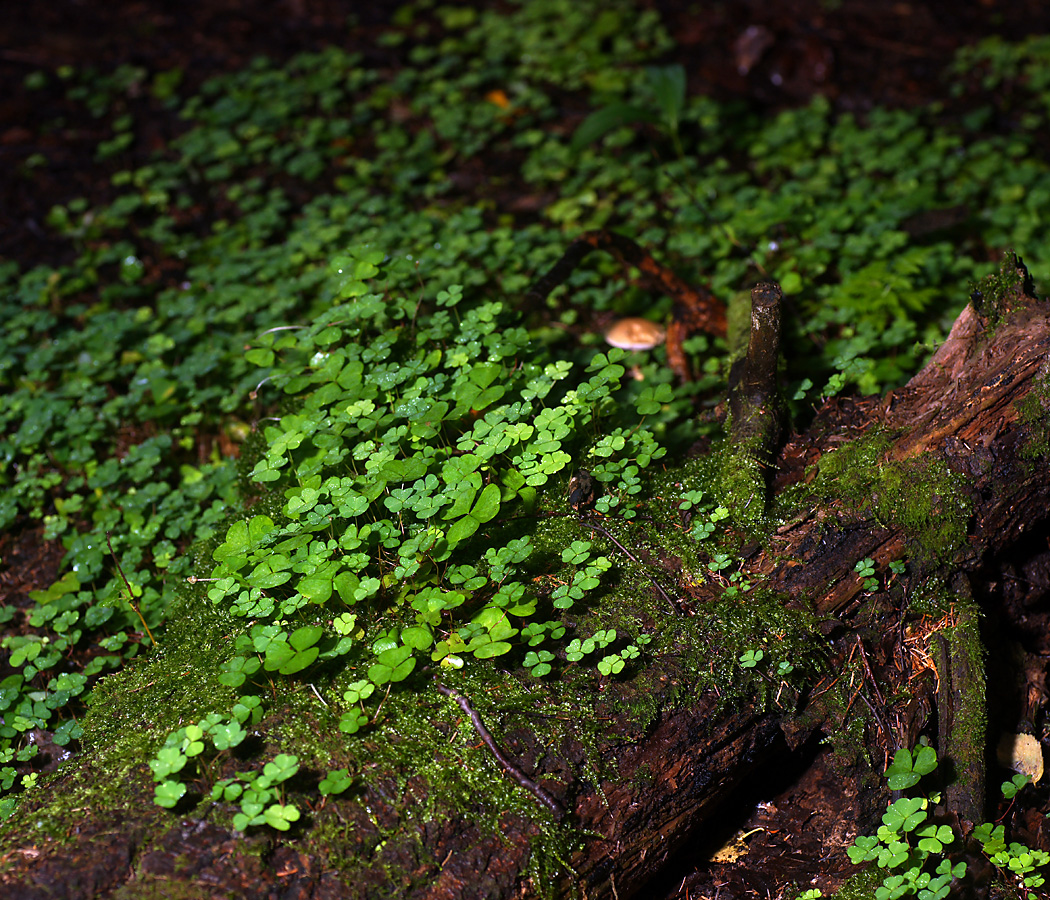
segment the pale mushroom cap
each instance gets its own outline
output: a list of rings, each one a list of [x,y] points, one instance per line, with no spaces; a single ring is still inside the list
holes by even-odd
[[[610,345],[627,350],[636,351],[651,349],[664,341],[666,332],[664,328],[657,324],[644,318],[630,317],[618,321],[605,333],[605,339]]]
[[[1022,774],[1029,775],[1036,784],[1044,774],[1044,763],[1040,742],[1031,734],[1003,734],[997,746],[997,753],[998,761],[1004,766]]]

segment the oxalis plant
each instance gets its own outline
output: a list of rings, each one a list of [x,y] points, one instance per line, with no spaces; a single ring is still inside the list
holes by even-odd
[[[369,62],[331,47],[282,67],[259,61],[179,99],[179,73],[124,67],[108,76],[63,72],[30,76],[69,84],[68,99],[107,115],[114,139],[99,147],[99,159],[117,159],[138,139],[125,105],[145,93],[180,106],[188,130],[147,162],[132,155],[112,174],[113,203],[81,196],[55,207],[46,220],[76,260],[57,268],[0,261],[0,529],[42,523],[44,539],[63,542],[67,555],[60,579],[32,594],[33,606],[0,608],[0,623],[14,623],[0,648],[10,672],[0,681],[0,819],[17,808],[15,791],[33,787],[36,728],[73,750],[84,735],[77,717],[98,679],[146,652],[163,660],[180,640],[167,610],[180,610],[186,576],[205,582],[230,647],[207,705],[148,735],[164,806],[187,805],[194,774],[238,805],[237,826],[292,824],[285,779],[228,770],[245,755],[260,706],[247,719],[237,710],[293,689],[334,708],[346,735],[374,732],[392,693],[423,681],[454,685],[456,672],[492,659],[541,679],[587,666],[597,678],[635,674],[656,651],[639,623],[594,621],[571,631],[571,617],[599,602],[623,557],[605,536],[565,527],[556,541],[536,536],[539,518],[576,465],[590,467],[604,488],[597,504],[612,522],[632,517],[670,429],[693,426],[688,392],[709,396],[720,387],[723,347],[698,335],[691,347],[702,381],[679,390],[653,360],[639,363],[640,380],[621,384],[625,358],[560,345],[560,360],[546,351],[552,332],[577,324],[581,309],[628,311],[643,300],[621,292],[600,271],[574,273],[569,304],[550,297],[544,314],[553,327],[530,336],[496,297],[520,297],[533,273],[557,259],[574,232],[612,225],[727,298],[760,275],[779,283],[800,313],[789,354],[795,403],[854,384],[865,394],[901,384],[952,322],[943,298],[990,269],[986,247],[1013,246],[1029,260],[1046,259],[1037,199],[1050,189],[1050,174],[1030,133],[974,135],[930,111],[873,111],[865,120],[838,114],[824,97],[773,117],[687,94],[678,68],[648,68],[672,45],[654,13],[625,3],[539,0],[493,10],[415,5],[398,14],[400,28],[382,37],[389,50],[411,42],[392,81]],[[491,221],[489,200],[448,198],[449,174],[482,158],[521,160],[518,189],[556,199],[530,224]],[[260,415],[254,505],[242,516],[236,467],[217,449],[207,452],[209,436],[238,443]],[[666,500],[688,516],[695,542],[715,541],[728,512],[695,485]],[[733,677],[787,675],[794,663],[749,637],[728,659]],[[567,92],[598,110],[621,104],[572,145],[552,127]],[[943,207],[968,207],[970,238],[915,232],[912,216]],[[1027,70],[1046,55],[1039,47],[993,48],[963,62],[1006,78],[1012,58]],[[715,548],[701,578],[724,579],[724,598],[748,593],[732,556]],[[1029,114],[1045,121],[1045,93],[1035,79],[1025,88]],[[629,123],[638,118],[662,125],[662,146],[640,139]],[[344,769],[320,781],[322,794],[350,783]],[[138,641],[141,626],[158,631],[159,650]],[[88,723],[88,736],[98,749],[104,715]],[[372,241],[327,267],[349,242]],[[205,561],[184,549],[210,541]],[[292,769],[273,753],[277,776]]]
[[[859,835],[847,852],[853,864],[873,863],[888,872],[875,889],[874,900],[894,900],[905,897],[916,897],[920,900],[941,900],[950,896],[954,884],[967,875],[967,864],[963,861],[953,861],[950,854],[960,854],[963,842],[950,825],[934,821],[934,808],[942,801],[938,792],[899,797],[888,806],[876,835]],[[1017,842],[1006,843],[1004,824],[983,823],[974,829],[972,839],[995,867],[1004,881],[1012,885],[1025,900],[1039,900],[1031,889],[1044,885],[1044,878],[1037,870],[1050,863],[1050,854],[1029,848]],[[934,747],[922,744],[913,749],[903,748],[897,751],[885,774],[888,787],[897,792],[910,791],[937,769],[938,759]],[[1019,774],[1001,785],[1002,796],[1010,800],[1032,779]],[[817,888],[799,894],[797,900],[816,900],[824,895]]]
[[[366,282],[378,276],[385,254],[365,246],[333,261],[330,275],[337,302],[308,326],[267,330],[246,353],[261,368],[259,392],[279,390],[289,411],[259,424],[266,443],[250,473],[262,497],[249,513],[233,522],[212,554],[208,598],[245,622],[218,679],[230,688],[250,690],[280,677],[301,678],[336,667],[345,674],[331,703],[340,708],[339,729],[352,735],[369,727],[390,690],[419,671],[435,680],[480,660],[510,656],[538,679],[550,674],[560,648],[566,664],[594,665],[602,676],[615,676],[639,659],[651,636],[606,628],[568,638],[564,615],[600,590],[612,562],[587,539],[570,539],[554,558],[538,554],[533,538],[538,491],[582,460],[602,487],[599,510],[629,520],[642,470],[665,453],[642,420],[660,407],[644,390],[627,409],[612,398],[625,374],[620,350],[596,353],[582,372],[570,362],[549,360],[529,347],[530,336],[499,302],[466,305],[459,285],[439,290],[432,300],[371,292]],[[244,734],[238,723],[259,711],[245,696],[232,720],[210,719],[172,733],[152,764],[160,805],[174,806],[186,792],[179,774],[189,761],[233,749]],[[286,827],[293,820],[264,771],[263,782],[218,783],[215,797],[243,802],[236,824]],[[438,687],[460,703],[465,698],[438,682]]]

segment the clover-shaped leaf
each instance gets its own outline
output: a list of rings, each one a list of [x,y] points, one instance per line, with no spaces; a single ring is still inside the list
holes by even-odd
[[[926,798],[902,798],[898,800],[888,808],[882,819],[885,825],[891,832],[906,833],[915,829],[927,816],[925,810],[927,803]]]
[[[395,646],[377,654],[375,663],[369,667],[368,678],[373,684],[378,685],[402,681],[414,670],[416,661],[412,654],[412,648],[405,646]]]
[[[892,762],[886,772],[887,782],[891,790],[905,790],[917,784],[923,775],[928,774],[936,769],[936,752],[932,747],[920,746],[915,752],[914,757],[910,750],[903,748],[897,751]]]
[[[350,734],[354,734],[366,725],[369,720],[368,716],[357,710],[352,710],[341,715],[338,725],[340,731]]]
[[[210,732],[217,751],[226,750],[237,746],[243,742],[247,736],[247,732],[243,728],[240,723],[235,720],[219,726]]]
[[[326,776],[319,784],[319,790],[322,795],[327,796],[341,793],[349,788],[353,784],[353,780],[349,773],[347,768],[328,771]]]
[[[180,771],[187,763],[187,756],[178,747],[164,747],[159,750],[156,758],[150,761],[150,766],[154,774],[154,779],[164,779],[170,774]]]
[[[344,702],[351,704],[358,703],[371,696],[375,689],[375,685],[369,681],[363,680],[359,680],[350,684],[348,690],[344,693],[343,698]]]
[[[155,803],[160,806],[167,808],[173,808],[185,795],[187,791],[186,785],[181,782],[170,780],[166,780],[159,783],[155,786]]]
[[[294,775],[299,770],[298,758],[294,755],[281,753],[275,756],[274,760],[265,764],[263,771],[263,776],[270,785],[282,782]]]

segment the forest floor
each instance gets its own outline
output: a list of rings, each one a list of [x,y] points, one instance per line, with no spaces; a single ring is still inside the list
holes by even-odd
[[[115,17],[109,4],[57,0],[44,4],[12,4],[0,31],[0,256],[26,265],[61,263],[73,250],[43,226],[50,207],[80,195],[104,199],[110,190],[106,169],[94,161],[98,137],[89,118],[73,118],[61,96],[26,90],[23,79],[33,71],[67,65],[108,70],[124,62],[155,69],[181,67],[190,86],[240,67],[259,54],[280,62],[301,51],[321,49],[339,35],[347,47],[369,56],[384,53],[372,40],[390,21],[378,4],[349,4],[335,0],[288,0],[264,4],[232,0],[182,5],[153,0],[130,0]],[[1038,0],[984,0],[980,3],[796,0],[685,4],[655,0],[678,47],[668,61],[685,65],[689,92],[739,99],[773,111],[806,103],[816,92],[826,95],[838,110],[861,113],[879,106],[918,106],[949,98],[942,73],[957,49],[997,32],[1010,40],[1050,31],[1050,8]],[[726,812],[720,832],[704,834],[682,853],[651,898],[778,898],[785,883],[831,891],[854,869],[844,852],[853,839],[855,787],[837,768],[831,749],[813,744],[771,772],[760,773]],[[1035,692],[1045,701],[1045,667],[1050,655],[1050,553],[1045,535],[1018,549],[1015,558],[988,563],[981,599],[998,607],[988,698],[1019,695],[1030,688],[1011,661],[1022,657],[1042,672]],[[53,581],[63,551],[57,542],[43,543],[39,528],[0,541],[0,598],[10,603]],[[1045,815],[1033,808],[1013,815],[1016,833],[1031,846],[1050,849]],[[482,196],[493,174],[506,175],[507,161],[495,158],[457,187]],[[52,165],[33,181],[13,175],[32,154],[45,151]],[[524,192],[517,197],[504,177],[497,203],[522,213],[534,204]],[[174,112],[153,122],[158,143],[181,127]],[[578,125],[586,111],[567,109],[567,131]],[[346,38],[345,22],[351,5],[358,23]],[[742,832],[751,836],[733,852],[733,837]],[[68,115],[62,130],[50,124]],[[1019,723],[992,722],[1007,729]]]

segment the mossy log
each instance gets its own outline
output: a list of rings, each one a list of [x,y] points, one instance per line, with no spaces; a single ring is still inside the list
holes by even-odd
[[[205,803],[175,816],[154,806],[146,759],[119,773],[119,789],[102,797],[92,790],[112,777],[86,752],[34,792],[0,835],[0,894],[23,898],[277,896],[495,899],[544,895],[625,898],[636,894],[762,760],[823,726],[819,689],[802,695],[790,714],[773,703],[723,702],[714,691],[698,691],[694,670],[669,654],[633,680],[595,680],[562,709],[564,719],[587,717],[603,723],[602,733],[586,747],[566,731],[563,740],[539,740],[527,712],[506,719],[484,690],[444,697],[436,688],[414,698],[415,709],[450,735],[472,726],[456,698],[467,697],[506,755],[566,813],[562,820],[511,780],[481,745],[470,765],[484,766],[493,792],[507,791],[516,797],[494,821],[482,821],[470,796],[445,800],[419,773],[396,772],[357,793],[316,805],[293,832],[239,835],[211,820]],[[1005,291],[997,325],[969,305],[929,364],[906,385],[883,398],[836,399],[826,403],[807,432],[790,437],[775,458],[774,496],[811,481],[824,483],[822,499],[744,551],[744,569],[792,604],[808,603],[831,648],[828,683],[856,645],[876,645],[872,600],[854,566],[868,557],[880,568],[907,556],[911,563],[882,601],[890,604],[971,573],[1046,518],[1050,502],[1050,470],[1045,466],[1050,307],[1015,288]],[[871,734],[887,748],[912,741],[934,716],[936,680],[876,665],[876,674],[892,691],[870,690]],[[654,559],[700,621],[706,597],[680,580],[672,553]],[[861,475],[830,467],[816,476],[821,460],[852,445],[862,445]],[[301,702],[284,713],[304,735],[319,728]],[[960,508],[969,511],[960,531],[939,526]],[[113,688],[109,700],[153,686]],[[293,724],[266,720],[260,733],[273,732]],[[831,489],[837,477],[853,496],[836,496]],[[449,766],[463,766],[452,751],[438,750]],[[880,704],[879,697],[903,693],[906,700]],[[884,604],[874,615],[893,617]],[[665,606],[665,615],[689,618]]]

